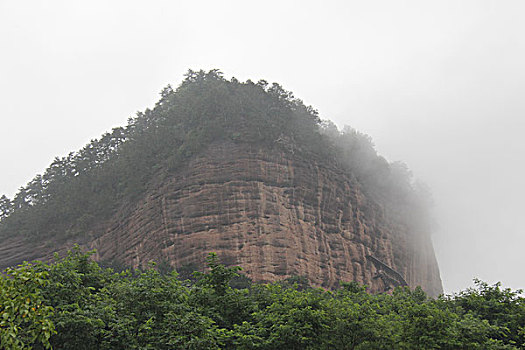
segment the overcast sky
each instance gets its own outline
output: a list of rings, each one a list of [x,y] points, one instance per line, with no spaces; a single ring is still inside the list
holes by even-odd
[[[525,234],[525,66],[525,1],[419,1],[245,1],[50,1],[30,1],[0,0],[0,192],[12,197],[16,191],[48,166],[53,158],[77,150],[112,127],[125,125],[128,117],[155,104],[161,89],[168,84],[179,85],[187,69],[221,69],[228,78],[276,81],[340,126],[347,124],[372,136],[379,152],[390,161],[403,160],[433,191],[438,228],[433,238],[446,292],[454,292],[472,285],[474,277],[493,283],[499,281],[510,288],[525,288],[524,260]]]

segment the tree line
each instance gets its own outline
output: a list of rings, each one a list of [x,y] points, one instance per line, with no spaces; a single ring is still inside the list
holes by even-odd
[[[130,203],[145,193],[153,178],[162,179],[187,164],[188,160],[202,152],[213,142],[224,141],[240,143],[268,149],[276,148],[322,163],[338,164],[359,180],[364,191],[384,202],[390,200],[392,209],[410,213],[419,210],[421,194],[414,185],[407,167],[401,163],[389,163],[377,154],[370,137],[349,127],[341,131],[331,122],[321,120],[316,110],[299,99],[276,83],[270,84],[264,80],[240,82],[234,78],[226,80],[220,71],[190,71],[176,90],[169,86],[162,90],[160,99],[152,109],[147,109],[129,120],[126,126],[116,128],[92,141],[80,150],[55,159],[46,170],[20,189],[13,198],[0,197],[0,237],[17,236],[62,239],[80,237],[111,216],[125,203]]]
[[[525,299],[516,291],[477,281],[476,286],[453,295],[429,299],[421,289],[396,288],[392,294],[368,294],[365,287],[354,282],[341,284],[339,289],[331,291],[309,287],[301,276],[271,284],[256,284],[240,274],[241,268],[223,266],[214,254],[209,255],[205,272],[195,272],[191,280],[180,278],[176,271],[161,271],[152,264],[149,269],[117,272],[101,266],[89,258],[91,253],[82,253],[77,247],[65,257],[48,264],[40,262],[27,263],[4,271],[0,276],[0,348],[5,349],[288,349],[489,349],[525,349]]]

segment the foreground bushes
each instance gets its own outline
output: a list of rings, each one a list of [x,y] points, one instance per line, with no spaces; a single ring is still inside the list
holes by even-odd
[[[143,271],[127,271],[119,273],[103,268],[77,249],[52,264],[35,263],[4,271],[0,279],[0,336],[2,349],[146,349],[425,349],[525,349],[525,303],[519,292],[476,281],[477,287],[452,296],[429,299],[420,288],[395,290],[393,294],[369,295],[362,286],[352,283],[343,284],[341,288],[331,292],[320,289],[305,288],[291,281],[264,285],[250,283],[238,278],[238,268],[229,268],[219,264],[215,255],[211,254],[208,259],[208,273],[195,273],[195,281],[181,281],[175,272],[162,275],[153,268]]]

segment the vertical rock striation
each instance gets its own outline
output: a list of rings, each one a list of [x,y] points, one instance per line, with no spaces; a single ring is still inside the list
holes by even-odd
[[[226,264],[240,265],[248,276],[257,281],[273,281],[296,275],[304,275],[315,285],[327,288],[336,287],[341,281],[355,281],[368,285],[371,292],[381,292],[397,284],[388,273],[389,268],[401,275],[411,287],[421,285],[426,292],[434,297],[443,291],[431,240],[427,232],[419,232],[401,217],[389,212],[381,201],[365,194],[357,180],[335,165],[303,158],[292,152],[229,142],[211,144],[208,150],[168,177],[153,179],[151,188],[141,200],[127,205],[101,226],[101,235],[85,244],[89,247],[97,249],[97,260],[115,261],[136,267],[146,265],[150,260],[167,261],[175,268],[202,264],[208,252],[216,252]],[[383,264],[383,268],[366,257],[372,256]]]

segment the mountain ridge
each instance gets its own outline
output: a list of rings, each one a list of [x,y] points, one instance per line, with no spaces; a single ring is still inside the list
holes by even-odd
[[[125,128],[117,128],[76,153],[55,161],[46,172],[22,189],[2,212],[0,235],[8,239],[0,265],[5,266],[23,255],[38,258],[48,257],[52,250],[65,250],[73,241],[98,250],[97,259],[114,260],[138,268],[151,259],[166,260],[176,268],[203,261],[202,257],[212,250],[243,266],[254,280],[271,281],[293,275],[306,275],[314,285],[334,287],[338,281],[354,280],[371,285],[372,291],[382,291],[392,287],[381,276],[382,271],[366,260],[366,256],[372,254],[405,277],[411,286],[421,284],[432,296],[442,293],[441,282],[422,208],[406,167],[397,163],[390,164],[376,154],[370,139],[350,128],[341,133],[331,122],[322,121],[314,109],[306,106],[277,84],[228,81],[216,70],[208,72],[189,72],[185,81],[175,90],[165,87],[155,108],[138,114]],[[24,239],[38,245],[34,254],[21,253]],[[192,230],[177,229],[177,222],[186,220],[196,226]],[[228,204],[226,209],[213,208],[225,198]],[[127,220],[140,222],[129,226],[121,224]],[[248,200],[240,201],[241,194],[247,195]],[[177,188],[184,180],[188,187]],[[176,198],[178,192],[190,194]],[[158,241],[169,247],[155,246]],[[281,221],[288,224],[283,230]]]

